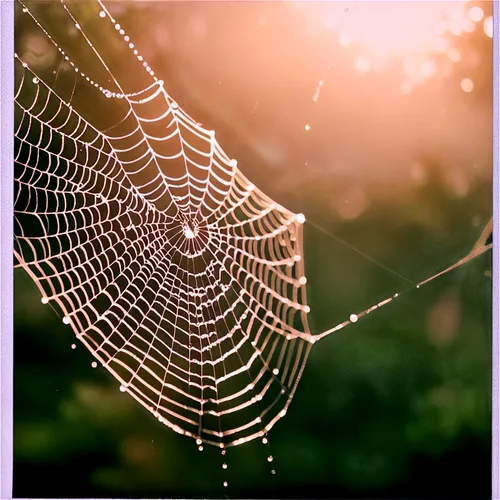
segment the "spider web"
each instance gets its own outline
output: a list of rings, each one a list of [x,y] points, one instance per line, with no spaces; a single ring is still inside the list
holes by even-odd
[[[31,17],[82,80],[120,108],[121,118],[105,132],[98,130],[70,100],[64,100],[16,53],[15,58],[17,76],[15,103],[17,117],[15,168],[15,256],[40,288],[43,303],[57,304],[77,337],[120,382],[122,391],[126,391],[163,423],[181,433],[220,447],[235,445],[262,436],[286,413],[314,340],[309,334],[302,253],[302,214],[294,214],[273,201],[253,185],[219,146],[214,133],[201,127],[174,102],[146,63],[141,64],[151,83],[145,89],[127,94],[110,70],[115,89],[104,88],[80,70],[26,6],[22,11]],[[64,10],[81,34],[81,39],[104,69],[108,68],[67,5]],[[103,5],[98,22],[111,23],[128,39]],[[143,58],[134,50],[139,63]]]
[[[52,305],[97,360],[120,382],[120,390],[131,395],[163,424],[202,443],[228,448],[263,436],[286,414],[314,342],[395,299],[395,295],[315,336],[309,331],[302,241],[303,215],[290,212],[255,187],[221,148],[214,135],[185,113],[167,92],[163,81],[158,79],[125,32],[101,2],[91,15],[75,3],[67,5],[61,0],[61,9],[77,35],[65,53],[55,29],[48,30],[41,14],[21,2],[22,14],[29,17],[60,58],[57,72],[40,71],[16,52],[15,141],[15,264],[25,269],[40,289],[43,303]],[[106,27],[121,34],[120,47],[127,52],[127,71],[136,71],[132,80],[119,77],[118,62],[95,49],[107,35]],[[482,240],[464,259],[419,284],[425,283],[461,265],[492,247]],[[73,90],[68,97],[55,88],[61,67],[73,77]]]

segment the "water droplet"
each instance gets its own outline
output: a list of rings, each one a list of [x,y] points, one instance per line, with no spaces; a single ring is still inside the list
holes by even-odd
[[[23,8],[22,11],[23,13],[27,13],[28,11],[28,9],[27,8]]]
[[[203,446],[200,445],[198,448],[198,449],[200,452],[203,451]]]
[[[225,463],[223,463],[222,466],[223,469],[227,469],[227,464]]]
[[[202,441],[199,437],[196,441],[197,446],[198,445],[201,445],[202,443]]]
[[[123,385],[121,385],[119,389],[121,392],[125,392],[126,391],[126,387]]]
[[[102,18],[106,17],[106,15],[105,11],[101,11],[99,14],[100,17]]]
[[[267,460],[269,461],[267,462],[272,462],[273,461],[273,457],[271,456],[272,455],[268,456]]]
[[[262,440],[263,445],[264,444],[267,444],[268,442],[268,440],[265,436]]]
[[[42,297],[41,302],[43,303],[41,304],[46,304],[48,303],[48,299],[46,297]]]
[[[304,128],[305,128],[306,131],[309,131],[311,128],[309,124],[306,124]]]
[[[36,77],[35,76],[32,80],[32,81],[34,84],[38,84],[39,83],[39,79]]]
[[[358,320],[358,316],[355,314],[351,314],[349,318],[349,320],[353,323],[357,322]]]
[[[227,481],[224,481],[223,486],[225,487],[229,486],[228,485]]]
[[[68,317],[64,317],[62,321],[63,321],[63,323],[67,325],[68,324],[70,323],[70,318]]]
[[[76,344],[72,344],[71,347],[71,349],[76,349]]]
[[[91,363],[92,368],[97,368],[98,365],[97,362],[95,362],[95,361]]]
[[[276,474],[276,470],[272,469],[274,470],[271,470],[271,472],[273,475]]]
[[[81,29],[80,25],[77,23],[76,22],[75,27],[78,31],[79,30]]]
[[[296,221],[300,224],[301,224],[305,223],[305,219],[306,221],[304,214],[300,213],[296,215]]]
[[[226,455],[226,451],[224,448],[221,452],[221,455],[224,455],[222,456]]]
[[[275,376],[279,374],[279,370],[278,368],[274,368],[273,371],[273,375],[275,375]]]

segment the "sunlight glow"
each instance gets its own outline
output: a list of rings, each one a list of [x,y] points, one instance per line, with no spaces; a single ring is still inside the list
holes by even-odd
[[[462,60],[462,55],[455,44],[454,38],[476,30],[476,23],[481,23],[487,36],[492,38],[493,24],[491,16],[486,18],[484,10],[478,6],[472,6],[468,1],[434,1],[427,2],[355,2],[348,11],[339,12],[335,2],[331,2],[331,12],[328,16],[328,24],[322,23],[329,30],[338,30],[338,42],[341,47],[356,53],[353,64],[355,70],[361,74],[383,70],[399,60],[405,75],[400,89],[403,95],[432,78],[439,78],[449,70],[449,62],[456,63]],[[442,61],[438,64],[434,59],[437,54],[446,54],[448,61]]]
[[[364,3],[359,7],[353,4],[351,15],[344,16],[342,22],[343,34],[340,42],[351,39],[354,44],[361,45],[376,57],[399,56],[411,53],[417,54],[424,54],[431,49],[437,37],[448,32],[461,32],[468,19],[464,9],[466,2],[462,1],[457,2],[436,1],[438,2],[404,2]],[[479,15],[479,11],[472,8],[472,14],[476,19]]]

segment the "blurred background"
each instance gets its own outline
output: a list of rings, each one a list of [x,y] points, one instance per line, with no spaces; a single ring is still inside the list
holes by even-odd
[[[92,357],[80,343],[73,351],[74,337],[55,312],[41,304],[38,290],[23,270],[15,270],[14,497],[34,497],[301,498],[491,498],[491,261],[488,253],[417,290],[410,285],[435,274],[469,253],[492,214],[492,2],[171,2],[114,2],[105,4],[181,107],[206,127],[216,130],[218,141],[247,177],[281,205],[306,215],[304,246],[312,333],[319,333],[397,292],[399,299],[315,345],[287,415],[274,427],[269,436],[274,463],[268,464],[269,449],[258,441],[227,450],[228,471],[223,471],[220,451],[209,448],[200,453],[193,440],[174,434],[123,392],[104,368],[91,368]],[[16,51],[35,71],[53,73],[52,86],[67,97],[84,85],[19,5],[16,15]],[[58,2],[27,3],[42,19],[47,30],[66,40],[73,58],[78,58],[78,35]],[[95,47],[114,55],[120,65],[123,40],[113,28],[98,27],[107,43]],[[98,20],[99,6],[80,1],[77,12],[89,26]],[[100,114],[96,99],[78,110],[85,116]],[[121,71],[136,76],[124,56]]]

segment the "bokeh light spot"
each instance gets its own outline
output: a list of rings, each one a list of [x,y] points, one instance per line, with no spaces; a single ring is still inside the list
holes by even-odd
[[[453,48],[451,48],[447,53],[447,57],[453,62],[459,62],[461,58],[461,54],[460,53],[457,49]]]
[[[420,69],[420,73],[423,78],[427,79],[434,75],[436,71],[435,63],[431,60],[427,60],[421,65]]]
[[[493,19],[491,15],[484,20],[484,24],[483,28],[486,35],[490,38],[494,37],[493,36]]]
[[[339,37],[339,39],[340,45],[343,47],[348,47],[351,43],[352,42],[350,37],[347,35],[344,34]]]
[[[341,218],[345,220],[353,220],[359,217],[364,212],[368,205],[368,201],[364,189],[358,186],[352,186],[344,191],[341,196],[338,197],[334,203],[334,207]]]
[[[461,81],[461,87],[463,91],[468,93],[472,92],[474,88],[474,84],[472,80],[468,78],[466,78]]]
[[[371,69],[371,64],[369,60],[367,58],[361,57],[356,62],[356,68],[359,72],[364,74],[369,72]]]
[[[469,11],[469,16],[472,21],[477,22],[478,22],[483,18],[484,14],[483,9],[478,6],[473,6]]]

